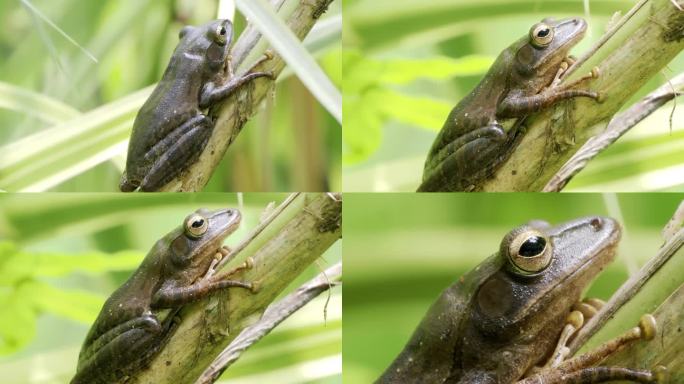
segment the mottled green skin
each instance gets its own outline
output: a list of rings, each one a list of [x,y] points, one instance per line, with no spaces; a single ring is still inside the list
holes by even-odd
[[[269,73],[257,72],[230,79],[226,66],[232,40],[232,23],[228,20],[216,20],[198,27],[187,26],[182,29],[179,42],[159,83],[137,114],[129,144],[125,171],[121,177],[120,189],[125,192],[136,190],[151,191],[159,189],[196,161],[207,144],[215,124],[214,118],[206,112],[209,108],[221,102],[239,88],[255,78],[273,76]],[[224,26],[225,33],[220,41],[216,31]]]
[[[475,89],[457,104],[450,113],[432,146],[425,163],[422,184],[417,191],[467,191],[477,189],[481,181],[490,177],[495,169],[509,156],[517,141],[515,135],[504,131],[501,120],[508,118],[519,118],[547,107],[562,99],[588,95],[567,91],[556,92],[552,89],[541,91],[551,83],[569,51],[584,35],[587,23],[580,18],[557,20],[549,19],[542,20],[555,29],[554,38],[548,46],[541,48],[532,45],[528,36],[523,37],[504,50]]]
[[[489,258],[444,291],[428,311],[403,350],[376,382],[384,384],[412,383],[509,384],[521,378],[527,370],[541,361],[552,352],[573,304],[579,300],[581,293],[605,265],[612,261],[620,234],[620,226],[613,219],[590,217],[576,220],[554,227],[542,222],[532,222],[527,225],[545,233],[553,246],[552,261],[539,275],[532,277],[522,275],[511,267],[507,258],[501,256],[518,229],[508,234],[502,242],[500,252]]]
[[[200,210],[195,211],[209,220],[206,233],[201,238],[193,238],[185,234],[183,226],[175,229],[156,242],[134,274],[108,298],[87,336],[80,352],[77,373],[70,384],[109,384],[118,383],[145,365],[160,349],[169,334],[175,311],[183,305],[201,298],[221,287],[217,285],[208,285],[199,279],[207,272],[216,253],[227,236],[236,230],[241,220],[239,211],[230,209],[215,211]],[[157,314],[164,309],[171,309],[170,314],[160,321]]]

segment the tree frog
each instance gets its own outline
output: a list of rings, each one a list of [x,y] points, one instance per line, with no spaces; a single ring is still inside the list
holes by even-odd
[[[581,89],[571,89],[581,82],[598,76],[598,68],[594,69],[591,74],[571,83],[558,86],[560,78],[572,60],[568,55],[569,50],[581,40],[587,28],[586,22],[580,18],[556,20],[548,18],[532,26],[528,35],[518,40],[502,52],[477,87],[452,109],[431,148],[424,166],[423,179],[418,191],[466,191],[476,189],[479,182],[491,176],[496,168],[503,163],[518,142],[516,138],[518,129],[506,132],[502,124],[503,119],[520,118],[553,105],[558,101],[583,96],[599,100],[599,93]]]
[[[224,239],[236,230],[241,220],[241,215],[238,210],[228,209],[213,211],[199,209],[185,218],[182,225],[172,231],[156,242],[132,276],[108,298],[86,338],[79,355],[77,372],[70,384],[105,384],[120,383],[134,372],[144,367],[162,348],[173,330],[178,311],[183,305],[203,298],[219,290],[231,287],[252,289],[252,283],[227,279],[235,273],[251,267],[253,263],[250,259],[234,270],[215,275],[213,269],[218,260],[230,253],[222,245]],[[164,309],[171,309],[166,317],[161,319]]]
[[[403,350],[376,383],[420,383],[507,384],[516,382],[537,365],[552,356],[568,316],[584,290],[594,278],[614,257],[621,232],[619,224],[608,217],[588,217],[575,220],[553,227],[546,222],[534,221],[512,230],[503,239],[498,253],[489,258],[444,291],[428,311]],[[633,374],[653,378],[649,371],[629,371]],[[584,384],[603,382],[595,379],[575,382]],[[613,376],[617,378],[633,380],[633,376]]]
[[[264,77],[273,78],[272,72],[255,72],[254,67],[271,58],[270,53],[261,59],[244,75],[237,77],[233,76],[229,55],[233,34],[232,23],[228,20],[215,20],[199,27],[187,26],[180,31],[180,39],[161,80],[136,116],[128,149],[126,168],[120,180],[120,191],[129,192],[138,189],[145,191],[154,191],[165,185],[196,160],[205,147],[211,135],[215,122],[208,110],[222,102],[238,89],[256,78]]]

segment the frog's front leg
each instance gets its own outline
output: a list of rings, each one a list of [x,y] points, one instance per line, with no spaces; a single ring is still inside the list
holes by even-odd
[[[579,97],[585,97],[592,98],[598,101],[601,98],[598,92],[582,89],[567,89],[567,86],[555,88],[548,88],[537,94],[529,96],[519,93],[513,93],[506,96],[507,97],[498,104],[496,115],[500,118],[511,118],[523,116],[540,111],[554,104],[559,101]]]
[[[79,357],[78,370],[70,384],[107,384],[117,382],[145,364],[159,349],[163,345],[162,341],[173,319],[169,319],[162,325],[154,315],[145,315],[122,323],[108,331],[94,341]]]
[[[496,160],[502,157],[502,148],[508,143],[506,133],[498,123],[495,122],[489,125],[476,129],[460,136],[437,151],[434,155],[430,156],[426,164],[423,181],[418,191],[424,192],[444,190],[467,190],[479,180],[489,173],[499,162]]]
[[[142,191],[156,191],[170,181],[197,159],[206,145],[213,129],[213,120],[202,114],[198,114],[177,128],[157,143],[145,154],[144,162],[152,164],[139,186]]]
[[[199,300],[221,289],[232,287],[237,287],[247,289],[253,291],[254,287],[253,283],[226,279],[226,277],[245,269],[251,268],[254,262],[250,259],[242,265],[228,272],[202,279],[189,286],[181,287],[174,287],[161,289],[155,293],[152,299],[152,306],[155,308],[172,308],[181,306],[191,302]]]
[[[265,61],[272,59],[273,55],[269,52],[265,52],[267,53],[259,60],[243,75],[235,78],[232,74],[232,69],[227,71],[229,75],[227,84],[219,85],[212,82],[206,84],[202,89],[200,96],[199,104],[200,108],[207,108],[223,100],[228,97],[237,90],[246,84],[257,78],[266,77],[271,79],[275,79],[273,72],[255,71],[253,70]],[[230,68],[232,64],[228,63],[227,66]]]

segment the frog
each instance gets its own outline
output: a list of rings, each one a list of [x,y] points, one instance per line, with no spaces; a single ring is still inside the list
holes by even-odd
[[[528,34],[518,40],[502,51],[478,85],[452,109],[431,147],[424,165],[422,180],[418,192],[453,191],[475,191],[502,165],[519,143],[525,130],[524,121],[526,116],[550,107],[563,100],[582,97],[603,101],[599,92],[576,88],[586,81],[599,77],[598,67],[593,68],[591,73],[567,84],[560,84],[561,79],[575,59],[567,54],[583,38],[588,24],[581,18],[554,19],[546,18],[531,27]],[[510,125],[508,132],[504,127]]]
[[[544,221],[535,220],[514,229],[504,236],[498,251],[443,291],[429,309],[404,348],[376,382],[382,384],[408,383],[508,384],[538,373],[534,367],[558,367],[560,363],[555,357],[556,351],[563,350],[565,340],[559,340],[571,320],[576,328],[581,325],[582,312],[575,309],[583,292],[603,268],[614,259],[621,232],[620,224],[608,217],[594,216],[576,219],[554,226]],[[606,367],[610,368],[608,377],[615,379],[627,379],[645,383],[654,382],[655,372]],[[655,332],[654,320],[648,319],[638,330],[639,336],[647,334],[652,340]],[[580,376],[597,367],[581,367],[577,371]],[[605,375],[594,380],[558,382],[599,383]],[[553,382],[542,380],[532,382],[549,384]]]
[[[179,33],[179,42],[173,53],[161,79],[136,115],[129,143],[125,169],[121,178],[119,187],[122,192],[157,190],[172,180],[196,161],[205,148],[216,124],[215,109],[238,90],[258,78],[274,79],[273,71],[256,71],[255,68],[274,56],[269,51],[253,65],[244,75],[234,75],[230,55],[233,36],[233,26],[230,20],[218,19],[199,26],[184,26]]]
[[[254,261],[249,258],[236,268],[216,274],[215,268],[220,261],[231,257],[230,249],[222,245],[225,239],[237,229],[241,221],[241,212],[235,209],[224,209],[216,210],[198,209],[186,217],[181,225],[158,240],[149,251],[137,269],[105,302],[98,316],[88,332],[80,352],[76,373],[70,384],[124,383],[130,376],[147,365],[162,349],[179,324],[180,309],[185,305],[202,299],[218,291],[234,287],[254,292],[253,283],[229,279],[237,273],[252,268]]]

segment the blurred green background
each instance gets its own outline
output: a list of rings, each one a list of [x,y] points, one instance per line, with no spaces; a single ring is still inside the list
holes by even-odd
[[[119,178],[125,162],[126,145],[135,113],[147,96],[137,92],[159,80],[178,41],[178,33],[182,26],[202,24],[217,17],[219,5],[232,2],[227,0],[151,0],[129,1],[110,0],[96,1],[70,0],[0,0],[0,128],[0,189],[11,191],[118,191]],[[205,191],[324,191],[341,189],[341,127],[287,67],[272,94],[247,124],[218,167]],[[341,87],[341,5],[337,0],[309,34],[305,45],[337,87]],[[245,19],[236,11],[235,18],[236,38],[246,25]],[[72,39],[94,55],[97,63],[67,38]],[[65,32],[67,39],[48,23],[53,23]],[[64,139],[64,145],[42,147]],[[22,158],[18,165],[8,159]]]
[[[344,125],[343,136],[343,182],[345,191],[414,191],[418,186],[427,152],[450,110],[478,83],[494,59],[502,50],[527,33],[531,25],[546,17],[583,17],[590,23],[587,35],[572,52],[578,57],[603,35],[609,21],[616,12],[626,13],[637,0],[404,0],[345,0],[343,10]],[[673,117],[672,132],[668,123],[673,104],[668,103],[646,119],[598,157],[567,186],[566,191],[617,191],[684,190],[684,109],[679,107]],[[652,78],[626,105],[631,104],[684,70],[684,56],[680,55],[659,75]]]
[[[212,193],[190,194],[56,194],[0,194],[0,321],[0,381],[4,384],[60,384],[68,382],[75,370],[81,343],[105,300],[135,269],[154,242],[180,224],[185,216],[199,207],[214,209],[237,206],[243,214],[242,226],[225,243],[234,247],[258,224],[262,212],[270,202],[280,203],[288,196],[284,194],[224,194]],[[277,378],[279,383],[341,383],[341,289],[335,288],[324,320],[325,294],[310,303],[249,350],[227,372],[219,382],[248,384],[270,382]],[[311,267],[285,290],[285,294],[341,259],[341,242],[336,242],[323,256],[318,264]]]
[[[590,215],[606,215],[616,218],[623,223],[623,235],[616,260],[604,270],[586,295],[606,299],[650,257],[654,255],[663,242],[660,232],[684,197],[684,194],[624,194],[618,195],[574,194],[367,194],[345,194],[344,227],[344,256],[345,260],[343,366],[345,383],[368,383],[376,379],[402,349],[418,323],[440,292],[497,250],[504,235],[515,227],[533,219],[542,219],[554,224]],[[680,277],[683,271],[670,271]]]

